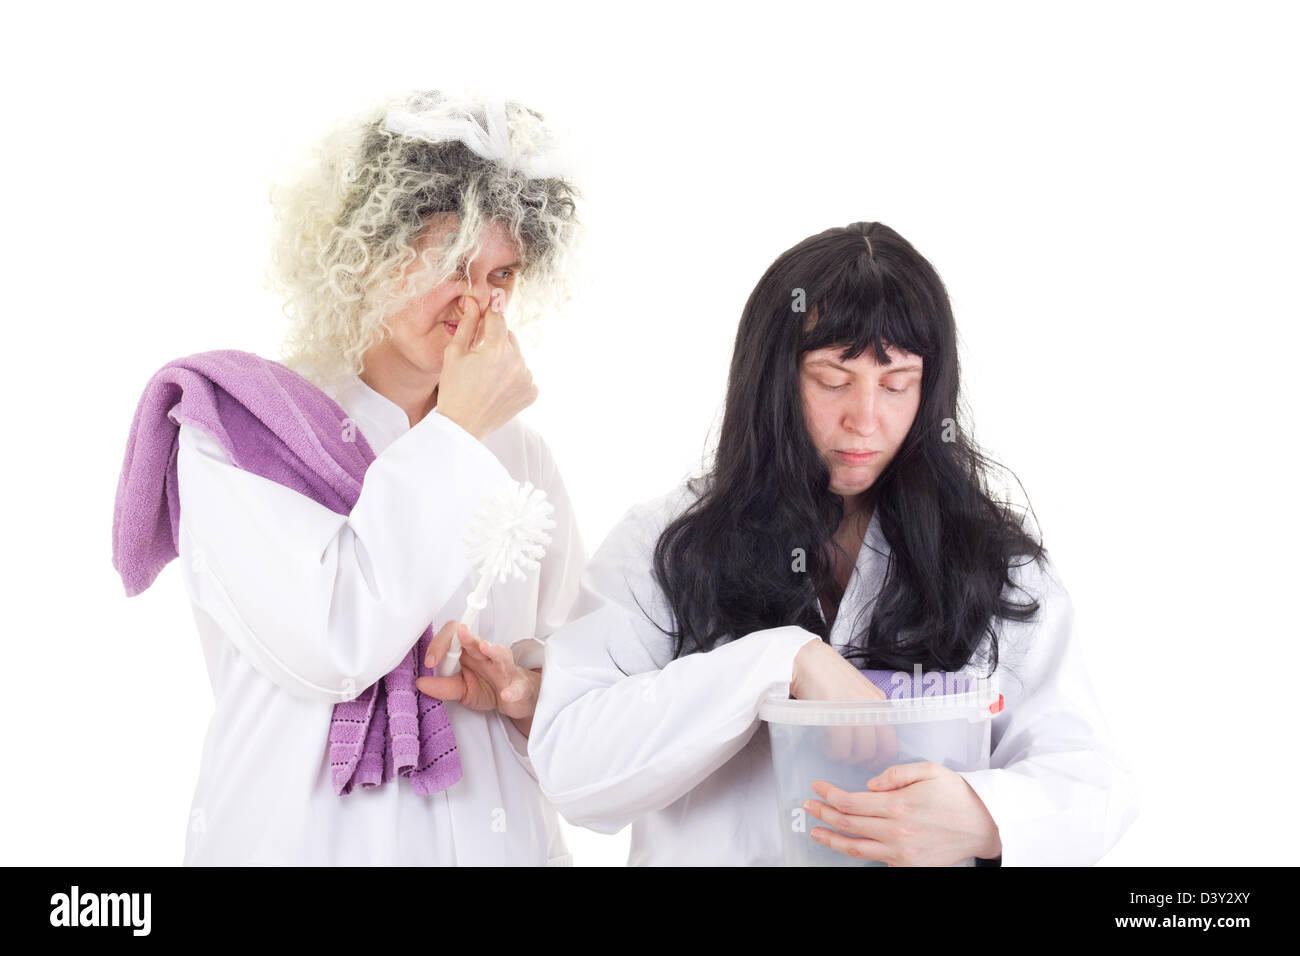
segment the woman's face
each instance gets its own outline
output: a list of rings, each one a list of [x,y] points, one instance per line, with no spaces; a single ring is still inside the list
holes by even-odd
[[[490,296],[500,289],[500,308],[504,312],[514,288],[521,265],[521,253],[505,225],[497,221],[487,230],[481,250],[469,266],[468,274],[445,281],[422,296],[408,302],[403,309],[389,318],[390,340],[387,344],[409,365],[435,379],[441,374],[444,354],[468,305],[467,297],[475,298],[481,312],[488,312]],[[447,217],[431,225],[425,244],[438,242],[456,224],[453,218]],[[408,275],[421,264],[417,260],[406,269]]]
[[[842,345],[804,353],[800,361],[800,381],[804,418],[811,440],[830,471],[830,490],[849,499],[868,490],[894,457],[907,434],[919,408],[923,358],[891,347],[885,349],[891,364],[879,365],[870,346],[854,360],[841,361]]]

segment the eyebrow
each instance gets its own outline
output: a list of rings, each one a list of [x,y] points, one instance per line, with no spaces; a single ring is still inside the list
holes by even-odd
[[[915,363],[896,367],[890,366],[886,366],[883,374],[887,375],[891,374],[917,371],[921,371],[922,366]],[[807,365],[825,365],[852,374],[853,370],[831,360],[827,359],[816,359],[808,362]]]
[[[508,264],[496,267],[493,272],[503,269],[512,269],[518,271],[522,269],[522,262],[517,260]],[[467,261],[463,259],[457,265],[457,270],[463,272],[466,266]]]

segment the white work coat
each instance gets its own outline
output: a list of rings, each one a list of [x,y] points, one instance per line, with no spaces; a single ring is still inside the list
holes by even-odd
[[[484,495],[512,477],[544,489],[555,508],[552,540],[539,571],[493,586],[474,631],[511,647],[520,666],[541,666],[541,638],[563,623],[573,602],[585,556],[570,503],[546,444],[517,418],[481,442],[435,411],[411,428],[404,410],[354,377],[334,396],[376,453],[350,516],[339,515],[293,490],[235,467],[218,444],[198,429],[181,426],[178,456],[180,563],[192,604],[215,698],[193,801],[184,860],[186,864],[567,865],[570,861],[554,810],[542,798],[527,756],[526,740],[508,718],[447,703],[464,777],[444,792],[419,797],[405,776],[339,797],[333,790],[327,749],[332,709],[343,688],[364,689],[390,671],[413,646],[426,626],[461,617],[474,580],[463,539]]]
[[[690,500],[684,488],[629,511],[594,555],[584,574],[578,617],[546,642],[543,685],[528,748],[544,793],[569,821],[607,834],[631,824],[630,865],[781,865],[781,818],[767,732],[758,717],[760,703],[776,683],[778,694],[788,695],[795,655],[816,636],[795,625],[758,631],[711,650],[672,659],[672,641],[650,621],[673,627],[673,617],[652,574],[652,552],[660,533]],[[1082,662],[1071,600],[1054,572],[1031,565],[1013,572],[1013,578],[1043,603],[1035,623],[1001,622],[999,684],[1006,706],[992,721],[990,769],[961,773],[987,807],[1001,833],[1003,865],[1094,864],[1115,842],[1137,814],[1132,778],[1115,754]],[[844,652],[853,623],[879,593],[889,550],[874,514],[830,634],[830,644]]]

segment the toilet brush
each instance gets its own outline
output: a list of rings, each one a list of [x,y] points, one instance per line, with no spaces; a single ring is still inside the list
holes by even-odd
[[[465,541],[472,566],[479,574],[477,586],[467,598],[466,608],[459,621],[472,631],[480,610],[486,606],[486,595],[493,581],[505,582],[511,575],[518,579],[526,578],[526,572],[539,568],[541,559],[551,538],[547,530],[556,527],[550,516],[555,508],[546,499],[545,491],[536,488],[529,482],[521,484],[512,481],[503,491],[486,501],[478,510]],[[454,676],[460,672],[461,646],[457,637],[453,636],[448,652],[438,666],[438,676]]]

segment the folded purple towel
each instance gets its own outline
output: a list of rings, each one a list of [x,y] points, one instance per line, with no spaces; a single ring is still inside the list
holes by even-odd
[[[870,669],[860,671],[892,700],[952,695],[970,692],[977,686],[975,679],[969,674],[958,672],[918,671]]]
[[[344,428],[348,414],[316,386],[283,365],[247,352],[220,349],[167,362],[148,382],[135,412],[117,492],[113,526],[113,562],[130,597],[145,591],[178,552],[180,512],[177,479],[179,424],[194,426],[217,440],[237,467],[294,489],[339,514],[349,514],[360,494],[366,469],[376,456],[356,428]],[[418,795],[440,792],[461,779],[462,770],[453,732],[443,702],[417,694],[415,678],[434,674],[422,664],[433,633],[431,624],[395,669],[352,700],[334,705],[328,743],[334,790],[342,796],[358,783],[363,787],[379,787],[398,774],[409,777]]]

